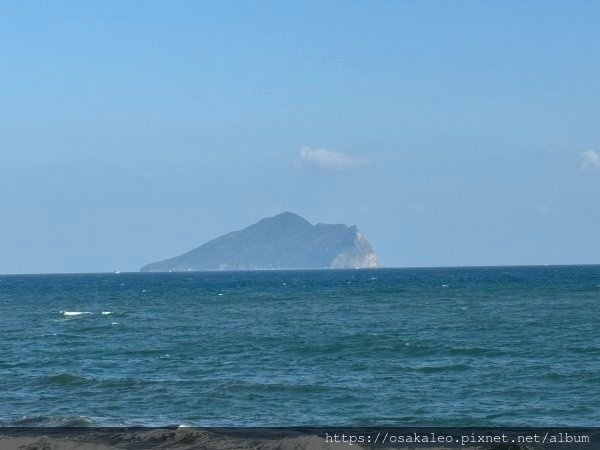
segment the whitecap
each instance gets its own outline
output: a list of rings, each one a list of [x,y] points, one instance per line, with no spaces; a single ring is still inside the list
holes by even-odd
[[[91,314],[91,312],[69,311],[60,311],[60,315],[61,314],[64,316],[77,316],[87,314]]]
[[[120,323],[116,322],[112,322],[111,325],[117,325]]]
[[[100,314],[105,315],[115,314],[111,311],[101,311],[103,312]]]

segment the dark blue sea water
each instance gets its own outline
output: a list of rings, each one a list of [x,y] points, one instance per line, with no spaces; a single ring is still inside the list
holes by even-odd
[[[600,266],[572,266],[568,267],[530,267],[239,272],[225,273],[45,275],[41,276],[0,276],[0,423],[24,425],[92,424],[103,425],[374,425],[598,425],[600,421]]]

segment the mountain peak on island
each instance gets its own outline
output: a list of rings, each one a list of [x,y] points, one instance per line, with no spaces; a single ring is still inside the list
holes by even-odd
[[[265,218],[260,220],[257,224],[277,224],[285,226],[312,226],[309,221],[299,215],[292,212],[284,212],[274,216]]]
[[[272,217],[268,217],[242,230],[232,232],[208,242],[199,247],[181,255],[162,261],[146,265],[140,270],[146,272],[203,271],[322,268],[368,268],[377,267],[375,254],[369,243],[358,230],[356,226],[347,226],[343,224],[320,224],[313,225],[306,219],[292,212],[284,212]]]
[[[295,213],[289,211],[285,211],[274,216],[265,218],[260,221],[273,221],[277,220],[277,221],[281,220],[292,221],[299,221],[307,223],[311,223],[306,220],[306,219]]]

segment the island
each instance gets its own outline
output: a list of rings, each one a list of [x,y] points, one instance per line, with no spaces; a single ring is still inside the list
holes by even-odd
[[[286,269],[313,269],[374,268],[378,266],[376,256],[370,244],[355,226],[349,226],[342,224],[312,224],[301,216],[290,212],[285,212],[272,217],[266,218],[244,229],[223,235],[181,255],[161,261],[148,264],[141,268],[142,272],[220,271]]]

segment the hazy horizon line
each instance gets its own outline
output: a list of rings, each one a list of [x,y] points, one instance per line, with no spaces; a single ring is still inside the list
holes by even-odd
[[[280,272],[303,271],[366,271],[389,270],[431,269],[458,269],[481,268],[502,268],[537,267],[555,267],[600,266],[600,263],[575,263],[553,264],[513,264],[471,265],[452,265],[430,266],[384,266],[372,268],[272,268],[240,270],[198,270],[166,271],[143,272],[141,271],[113,271],[91,272],[42,272],[20,273],[1,273],[0,277],[5,276],[27,276],[50,275],[99,275],[146,274],[167,274],[212,273],[237,273],[260,272]]]

